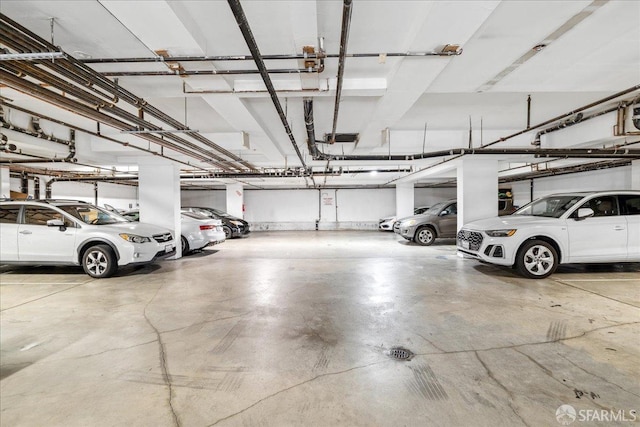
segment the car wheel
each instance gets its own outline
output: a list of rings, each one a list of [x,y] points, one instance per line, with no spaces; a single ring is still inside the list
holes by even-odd
[[[558,265],[558,255],[556,250],[547,242],[540,240],[533,240],[525,243],[519,250],[516,260],[516,266],[518,271],[524,276],[528,278],[545,278],[552,274],[556,269]]]
[[[435,231],[432,227],[426,226],[421,226],[416,232],[414,237],[414,241],[419,244],[425,246],[431,245],[434,241],[436,237]]]
[[[181,236],[181,240],[182,254],[183,256],[187,254],[190,250],[189,245],[187,239],[183,236]]]
[[[95,245],[87,249],[84,253],[82,259],[82,265],[85,272],[90,276],[94,278],[106,278],[111,276],[117,271],[117,261],[112,249],[106,245]]]
[[[224,226],[223,229],[225,234],[225,238],[228,239],[230,239],[232,236],[232,231],[230,227],[226,226]]]

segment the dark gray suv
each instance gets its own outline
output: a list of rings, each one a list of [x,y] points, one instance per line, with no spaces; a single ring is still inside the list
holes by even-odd
[[[456,237],[457,227],[457,204],[456,200],[450,200],[434,205],[422,214],[403,218],[398,221],[397,227],[394,226],[394,231],[406,239],[411,240],[418,244],[426,246],[432,244],[436,238],[452,238]]]

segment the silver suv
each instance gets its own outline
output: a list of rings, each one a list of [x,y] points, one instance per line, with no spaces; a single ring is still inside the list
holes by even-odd
[[[120,266],[149,263],[155,260],[173,255],[176,251],[172,233],[167,229],[152,225],[132,222],[117,214],[84,202],[59,200],[45,200],[41,201],[0,201],[0,264],[42,265],[81,265],[87,274],[95,278],[105,278],[114,274]]]
[[[456,237],[457,225],[457,200],[450,200],[436,204],[421,214],[400,219],[394,226],[394,231],[406,239],[411,240],[421,245],[427,246],[432,244],[436,238],[451,238]]]

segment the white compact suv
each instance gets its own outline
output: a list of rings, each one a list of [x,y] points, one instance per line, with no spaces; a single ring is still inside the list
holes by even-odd
[[[510,216],[485,219],[466,224],[457,234],[457,248],[459,253],[490,263],[515,267],[524,276],[530,278],[544,278],[553,273],[560,263],[611,263],[640,262],[640,191],[607,191],[599,192],[556,194],[538,199],[521,208]]]
[[[175,254],[176,250],[172,233],[168,230],[154,225],[132,222],[117,214],[84,202],[61,200],[45,200],[41,201],[0,201],[0,264],[47,265],[82,265],[86,273],[95,278],[105,278],[114,274],[120,266],[148,263]]]

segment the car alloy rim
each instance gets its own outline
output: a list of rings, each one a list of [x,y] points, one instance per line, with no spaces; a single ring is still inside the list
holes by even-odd
[[[550,271],[554,263],[554,257],[550,250],[546,247],[541,245],[536,245],[529,248],[524,255],[524,264],[527,270],[534,275],[544,275]]]
[[[102,252],[97,251],[93,251],[88,254],[87,259],[87,267],[89,271],[95,275],[102,275],[107,269],[108,265],[108,261],[106,257]]]

